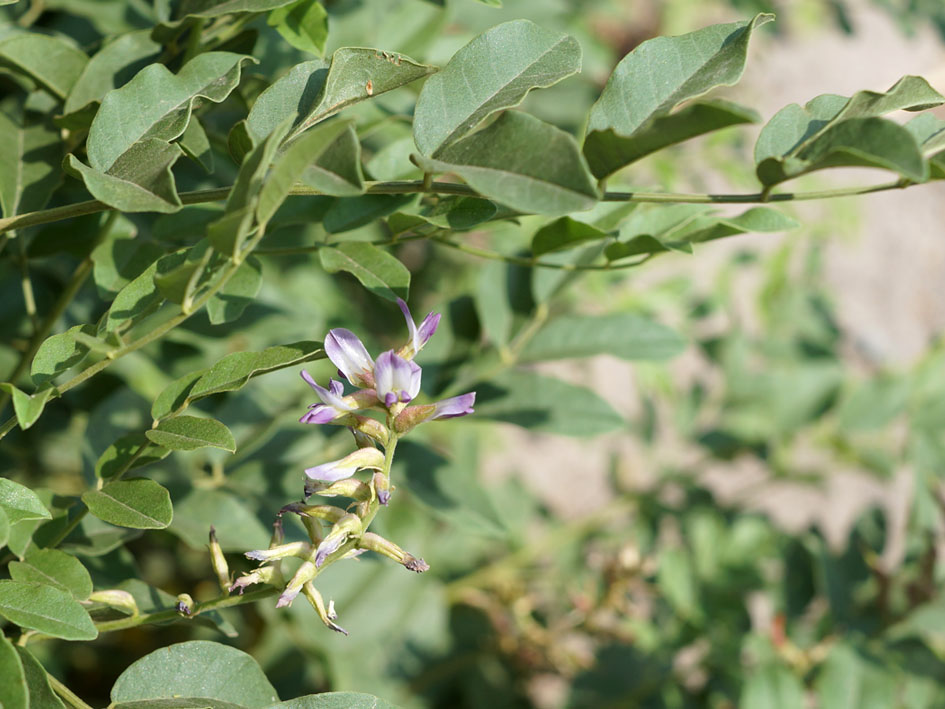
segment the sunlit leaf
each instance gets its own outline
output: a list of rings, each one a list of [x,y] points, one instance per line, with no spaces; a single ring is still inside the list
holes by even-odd
[[[458,51],[442,70],[427,80],[418,99],[414,120],[414,137],[419,150],[425,155],[436,157],[448,146],[463,137],[490,115],[519,104],[530,90],[550,86],[581,70],[581,47],[573,37],[542,28],[527,20],[514,20],[489,29]]]
[[[89,573],[79,560],[73,556],[57,549],[35,549],[30,551],[22,561],[12,561],[8,567],[11,578],[16,581],[40,583],[58,588],[69,593],[78,601],[86,600],[92,592],[93,586]]]
[[[324,54],[328,33],[328,14],[318,0],[296,0],[290,4],[274,9],[270,13],[266,23],[275,28],[286,41],[295,48],[320,56]]]
[[[377,247],[363,242],[346,242],[333,247],[328,247],[318,250],[322,265],[329,274],[344,271],[355,276],[363,286],[373,293],[392,301],[398,298],[407,298],[410,281],[410,273],[405,266],[393,256]]]
[[[620,313],[600,316],[566,316],[553,319],[536,333],[527,343],[520,356],[520,361],[540,361],[608,354],[628,360],[666,359],[681,353],[685,346],[685,341],[671,329],[652,320],[628,313]]]
[[[23,431],[30,428],[38,419],[54,390],[50,388],[40,390],[32,395],[26,394],[10,383],[0,383],[0,389],[11,395],[18,424]]]
[[[59,38],[37,33],[23,33],[10,36],[0,42],[0,64],[4,64],[16,71],[29,77],[60,99],[64,99],[73,87],[88,61],[85,53]]]
[[[0,478],[0,507],[3,507],[11,525],[23,521],[43,519],[51,519],[51,514],[35,492],[20,484],[5,478]]]
[[[188,451],[206,447],[220,448],[232,452],[236,451],[236,444],[232,434],[226,426],[220,422],[213,419],[199,418],[191,416],[180,416],[161,421],[158,426],[146,432],[147,438],[154,443],[172,450]]]
[[[67,592],[49,585],[0,580],[0,615],[23,628],[27,628],[68,640],[91,640],[96,638],[98,633],[87,611]]]
[[[88,491],[81,496],[92,515],[117,526],[138,529],[161,529],[169,525],[173,517],[173,512],[169,492],[156,482],[145,478],[119,480],[108,483],[100,489]]]

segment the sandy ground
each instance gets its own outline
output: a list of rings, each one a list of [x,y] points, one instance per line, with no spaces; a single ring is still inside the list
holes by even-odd
[[[931,339],[945,329],[945,301],[939,291],[945,279],[945,185],[937,184],[858,198],[853,208],[859,212],[860,233],[830,241],[825,268],[839,318],[860,363],[851,366],[907,366],[922,353]],[[945,94],[945,46],[930,28],[908,38],[866,0],[850,2],[857,33],[849,38],[828,27],[818,36],[807,28],[777,40],[765,38],[762,52],[756,45],[739,93],[766,118],[789,102],[803,103],[821,93],[850,94],[862,88],[885,90],[904,74],[921,74]],[[645,485],[667,460],[695,463],[701,457],[681,441],[664,441],[658,456],[626,436],[605,436],[587,440],[532,434],[510,426],[505,431],[507,447],[484,467],[497,477],[517,471],[554,509],[567,516],[581,516],[607,503],[605,477],[611,457],[616,454],[625,472]],[[904,523],[911,475],[906,469],[885,485],[854,470],[836,470],[822,489],[798,484],[766,482],[768,475],[757,461],[741,460],[704,469],[704,479],[724,500],[741,502],[750,508],[764,509],[790,530],[817,523],[834,543],[841,544],[853,519],[866,504],[879,503],[886,506],[894,523]],[[619,411],[631,417],[637,409],[632,365],[602,356],[581,364],[557,363],[547,368],[549,373],[596,388]],[[695,281],[710,279],[716,267],[724,263],[733,245],[721,244],[700,250],[698,270],[693,260],[678,261],[669,268],[677,274],[683,269]],[[687,377],[700,362],[686,354],[672,364],[674,375]],[[821,207],[813,203],[798,209],[803,223],[817,219]],[[895,540],[887,551],[887,562],[894,563],[901,547]],[[757,236],[740,237],[738,247],[760,242]],[[774,248],[779,242],[766,237],[761,249]],[[791,23],[789,13],[779,21]]]

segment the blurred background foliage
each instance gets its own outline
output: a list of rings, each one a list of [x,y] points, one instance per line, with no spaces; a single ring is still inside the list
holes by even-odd
[[[945,596],[941,595],[942,473],[945,468],[945,349],[936,338],[911,362],[880,363],[864,355],[836,317],[836,296],[824,277],[825,242],[856,235],[861,202],[843,201],[801,215],[804,226],[782,239],[754,235],[667,258],[649,270],[576,275],[525,269],[450,251],[433,242],[404,243],[397,255],[413,274],[413,311],[442,310],[441,331],[422,354],[427,394],[440,397],[481,381],[476,416],[418,434],[399,448],[394,501],[375,526],[425,558],[433,570],[420,577],[372,559],[335,567],[321,591],[339,601],[349,638],[329,633],[305,604],[278,612],[267,602],[219,614],[207,625],[144,626],[81,645],[49,641],[34,650],[50,670],[95,705],[107,703],[107,689],[132,658],[190,637],[227,641],[256,656],[282,697],[342,688],[372,693],[407,707],[801,707],[933,707],[945,705]],[[51,507],[86,488],[100,453],[120,436],[149,427],[151,403],[168,382],[231,352],[320,337],[331,327],[359,325],[372,351],[401,342],[403,325],[397,310],[344,277],[332,277],[291,249],[325,239],[333,199],[291,198],[259,254],[266,275],[260,296],[233,322],[217,326],[195,317],[151,349],[124,358],[89,386],[70,392],[29,431],[11,434],[0,450],[3,475],[47,490]],[[88,519],[62,549],[79,554],[98,585],[130,589],[143,609],[170,606],[183,591],[199,599],[217,594],[204,543],[210,519],[235,570],[251,568],[239,553],[266,545],[275,511],[297,496],[301,469],[344,452],[348,435],[296,424],[310,397],[293,368],[265,376],[237,392],[208,397],[194,407],[226,422],[240,442],[239,451],[174,454],[148,471],[173,494],[175,518],[169,530],[140,533]],[[437,65],[486,27],[520,16],[576,36],[584,49],[584,73],[527,99],[528,110],[575,133],[615,62],[641,41],[767,10],[781,14],[757,55],[785,41],[802,46],[808,33],[857,33],[856,5],[878,6],[904,32],[945,34],[945,11],[937,0],[713,0],[508,0],[499,9],[464,0],[328,0],[328,51],[353,44],[394,50]],[[612,358],[512,368],[548,315],[630,313],[672,325],[688,344],[677,359],[625,365]],[[623,180],[677,190],[750,186],[750,141],[731,131],[653,156]],[[151,27],[155,10],[143,0],[44,0],[35,26],[66,35],[90,52],[108,35]],[[306,58],[259,20],[233,41],[253,42],[261,62],[228,101],[201,112],[223,181],[236,175],[220,131],[286,68]],[[96,215],[33,230],[26,252],[39,312],[47,311],[107,216]],[[409,123],[385,119],[411,109],[414,96],[398,91],[352,109],[373,179],[403,179],[412,142]],[[117,216],[109,249],[133,234],[142,249],[185,243],[220,210],[204,205],[155,219]],[[27,333],[16,259],[0,261],[0,369],[13,370]],[[102,301],[128,279],[101,257],[95,275],[64,314],[63,327],[95,320]],[[515,256],[542,222],[526,217],[520,226],[496,222],[469,235],[470,242]],[[332,230],[363,241],[383,234],[365,215],[391,210],[390,198],[365,198],[359,212],[331,213]],[[177,176],[181,190],[210,185],[197,165],[188,163]],[[656,207],[618,213],[607,206],[599,219],[655,219]],[[661,360],[678,348],[675,336],[660,330],[656,351],[641,356]],[[584,454],[557,459],[562,435],[577,435]],[[74,182],[56,194],[61,203],[82,199]],[[840,472],[847,480],[838,495],[805,494],[831,488]],[[15,78],[0,72],[0,91],[17,92]],[[319,362],[312,373],[324,378],[330,367]]]

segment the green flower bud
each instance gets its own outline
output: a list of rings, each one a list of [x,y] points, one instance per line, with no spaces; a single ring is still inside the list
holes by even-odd
[[[135,616],[139,614],[139,610],[133,596],[126,591],[115,589],[94,591],[88,598],[88,602],[103,603],[116,609],[128,612],[130,615]]]
[[[384,555],[403,565],[409,570],[421,573],[429,569],[429,565],[424,561],[410,554],[394,543],[374,533],[366,532],[359,538],[358,548],[377,552]]]
[[[211,556],[211,563],[216,574],[222,591],[227,594],[231,584],[231,579],[228,564],[223,553],[215,533],[215,529],[211,524],[209,535],[209,548]]]

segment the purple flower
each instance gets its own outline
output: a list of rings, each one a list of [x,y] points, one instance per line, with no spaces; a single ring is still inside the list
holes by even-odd
[[[336,328],[330,330],[324,341],[324,348],[327,355],[330,360],[353,386],[371,388],[374,384],[374,362],[361,341],[353,332],[343,328]]]
[[[446,399],[435,403],[434,406],[434,412],[429,420],[438,419],[444,419],[462,416],[473,413],[473,406],[476,396],[475,391]]]
[[[417,364],[398,355],[392,349],[378,356],[374,371],[375,385],[377,397],[385,406],[390,407],[398,402],[407,403],[417,396],[420,390],[421,374],[421,368]]]
[[[418,327],[412,317],[406,302],[398,297],[397,303],[404,315],[410,335],[410,342],[398,353],[410,360],[418,353],[434,334],[441,317],[439,313],[429,312]]]
[[[307,371],[302,370],[301,376],[315,391],[322,403],[310,405],[308,412],[299,420],[303,423],[321,424],[330,422],[339,417],[356,410],[356,408],[343,400],[343,385],[338,381],[331,379],[328,389],[318,385]]]
[[[344,458],[319,465],[305,470],[306,475],[311,479],[324,482],[334,482],[350,477],[359,470],[367,468],[380,470],[384,463],[384,454],[376,448],[371,447],[358,449]]]

